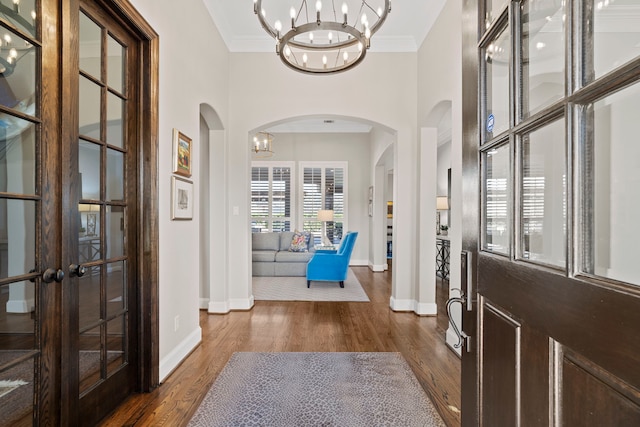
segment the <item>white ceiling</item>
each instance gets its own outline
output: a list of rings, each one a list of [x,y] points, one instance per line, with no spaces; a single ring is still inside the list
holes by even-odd
[[[417,51],[443,7],[445,0],[392,0],[391,4],[392,10],[383,26],[373,37],[371,43],[371,52],[410,52]],[[274,42],[261,27],[253,11],[253,0],[203,0],[223,38],[230,52],[274,52]],[[301,0],[263,0],[262,6],[266,10],[269,23],[277,17],[283,22],[288,22],[289,9],[293,6],[299,7]],[[310,9],[315,10],[315,0],[306,0]],[[336,10],[340,10],[343,0],[334,0]],[[378,0],[369,0],[371,4],[383,4]],[[332,0],[324,0],[325,8]]]
[[[392,0],[392,9],[385,23],[372,38],[370,52],[416,52],[444,6],[445,0]],[[274,41],[262,28],[254,13],[252,0],[203,0],[230,52],[274,52]],[[371,125],[337,117],[308,117],[280,123],[266,130],[273,133],[284,133],[288,132],[301,133],[307,132],[320,133],[328,132],[367,133],[371,131]],[[301,0],[263,0],[262,5],[271,21],[279,18],[283,22],[287,22],[289,10],[292,6],[299,7]],[[315,0],[306,0],[310,10],[315,10]],[[343,0],[333,0],[336,10],[340,10]],[[372,5],[383,4],[378,0],[369,0]],[[323,2],[326,8],[331,0],[324,0]]]

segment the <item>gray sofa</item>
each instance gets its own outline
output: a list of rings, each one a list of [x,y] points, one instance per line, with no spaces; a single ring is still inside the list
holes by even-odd
[[[252,233],[252,266],[253,276],[306,276],[306,269],[308,261],[311,259],[315,251],[312,235],[307,248],[307,252],[293,252],[289,251],[294,232],[269,232],[267,233]]]

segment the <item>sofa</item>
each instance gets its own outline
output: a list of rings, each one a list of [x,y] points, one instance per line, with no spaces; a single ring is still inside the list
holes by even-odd
[[[253,276],[306,276],[307,263],[313,256],[315,252],[313,235],[309,235],[304,248],[294,244],[292,249],[292,244],[294,232],[288,231],[283,232],[252,233],[252,266]]]

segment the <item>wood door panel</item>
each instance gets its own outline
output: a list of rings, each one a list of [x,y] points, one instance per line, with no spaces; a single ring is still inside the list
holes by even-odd
[[[517,358],[519,342],[519,325],[509,319],[506,315],[498,313],[497,309],[491,308],[486,302],[482,304],[483,329],[482,334],[482,395],[481,410],[483,426],[498,426],[517,425],[517,392],[516,387],[518,376],[518,362]],[[500,402],[499,406],[496,402]]]
[[[553,368],[551,364],[551,346],[549,337],[526,325],[522,325],[521,334],[521,399],[523,403],[521,407],[521,420],[523,426],[546,426],[551,425],[550,396],[549,392],[553,376]]]
[[[629,339],[627,325],[640,325],[640,313],[637,309],[639,297],[629,291],[615,290],[576,279],[572,279],[523,263],[514,263],[496,256],[479,253],[478,291],[495,303],[518,315],[522,322],[527,324],[591,360],[616,376],[626,378],[633,387],[640,388],[640,339]]]
[[[562,425],[571,426],[635,426],[640,425],[640,394],[620,381],[615,379],[605,382],[604,377],[594,372],[589,372],[589,368],[585,366],[580,366],[571,359],[563,356],[562,371]],[[621,388],[624,394],[617,390]]]

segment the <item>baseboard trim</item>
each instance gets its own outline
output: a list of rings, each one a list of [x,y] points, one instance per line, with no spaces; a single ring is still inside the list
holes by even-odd
[[[225,301],[221,302],[209,301],[207,309],[208,313],[217,314],[225,314],[229,313],[230,310],[229,303]]]
[[[395,297],[390,297],[390,308],[394,311],[399,311],[403,312],[410,311],[414,311],[415,305],[415,301],[413,300],[400,300],[393,298]]]
[[[424,316],[433,316],[437,315],[437,305],[434,303],[420,303],[416,301],[415,304],[415,310],[414,310],[417,315]]]
[[[254,305],[254,298],[252,294],[248,299],[230,299],[229,302],[229,309],[232,310],[240,310],[238,311],[250,310]]]
[[[209,305],[209,299],[207,298],[200,298],[199,301],[199,308],[202,309],[207,309]]]
[[[191,333],[177,346],[166,356],[160,361],[159,370],[159,376],[161,384],[202,341],[202,330],[199,326]]]
[[[351,259],[349,263],[350,266],[368,266],[369,264],[368,260],[357,260]]]
[[[380,265],[369,264],[369,268],[374,272],[383,272],[387,270],[387,264],[378,264]]]

